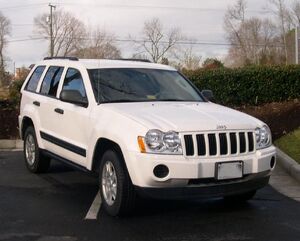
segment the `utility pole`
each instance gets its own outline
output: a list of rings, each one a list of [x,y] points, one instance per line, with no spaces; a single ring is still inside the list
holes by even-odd
[[[52,3],[49,3],[50,11],[50,24],[49,22],[50,26],[50,57],[53,57],[54,53],[54,46],[53,31],[53,8],[55,11],[56,6],[51,4]]]
[[[295,29],[295,63],[298,64],[299,64],[299,29],[298,25]]]

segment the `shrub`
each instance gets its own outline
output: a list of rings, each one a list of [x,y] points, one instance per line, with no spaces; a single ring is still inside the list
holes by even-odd
[[[204,69],[211,69],[224,68],[224,64],[219,60],[215,58],[207,58],[203,63],[203,65],[202,63]]]
[[[208,70],[201,69],[194,71],[185,71],[184,74],[200,89],[211,89],[214,93],[216,100],[221,104],[238,106],[241,105],[255,105],[298,98],[300,97],[300,67],[295,65],[291,66],[267,66],[250,67],[234,69],[229,69],[225,68]]]
[[[9,87],[9,100],[12,105],[12,107],[17,108],[19,107],[20,98],[21,96],[20,91],[23,84],[26,78],[30,71],[30,69],[23,67],[17,69],[17,74],[14,79],[14,80]]]
[[[10,85],[9,92],[9,100],[13,107],[18,108],[21,96],[20,91],[23,84],[24,80],[16,80]]]

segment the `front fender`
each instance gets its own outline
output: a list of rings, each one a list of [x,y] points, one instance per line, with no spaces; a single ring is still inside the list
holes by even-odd
[[[95,118],[93,127],[95,126],[91,132],[89,140],[89,144],[87,156],[87,164],[86,168],[89,170],[92,170],[94,158],[95,150],[97,143],[100,138],[104,138],[109,140],[118,144],[122,152],[125,162],[126,166],[132,181],[135,176],[134,171],[133,164],[129,157],[128,153],[132,151],[137,152],[140,150],[138,145],[137,138],[140,135],[144,135],[147,131],[146,127],[122,115],[112,112],[105,115],[102,111],[101,116],[106,116],[110,118],[102,118],[100,121],[99,118]]]

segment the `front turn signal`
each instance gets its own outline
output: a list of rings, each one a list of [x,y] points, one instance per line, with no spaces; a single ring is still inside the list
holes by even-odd
[[[144,138],[140,136],[138,138],[138,142],[139,148],[141,153],[146,153],[145,143],[144,142]]]

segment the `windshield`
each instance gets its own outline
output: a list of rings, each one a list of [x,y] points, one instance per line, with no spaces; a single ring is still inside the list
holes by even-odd
[[[125,68],[113,68],[111,69],[92,69],[88,70],[94,91],[95,96],[98,103],[127,102],[159,101],[203,101],[203,99],[194,87],[181,75],[176,71],[153,69]]]

